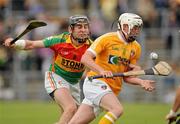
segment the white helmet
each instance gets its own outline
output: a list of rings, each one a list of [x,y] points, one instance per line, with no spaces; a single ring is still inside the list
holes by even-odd
[[[135,14],[131,13],[123,13],[125,14],[121,14],[118,20],[118,29],[120,29],[124,32],[122,33],[129,34],[131,29],[135,26],[137,26],[141,27],[143,24],[142,18],[139,16]],[[129,27],[128,33],[125,33],[122,29],[122,28],[124,24],[127,24]]]

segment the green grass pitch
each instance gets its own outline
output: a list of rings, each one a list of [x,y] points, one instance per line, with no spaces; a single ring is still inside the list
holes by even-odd
[[[4,102],[6,101],[0,101],[0,124],[53,124],[58,120],[59,110],[58,106],[53,102],[46,102],[30,101],[26,101],[22,102],[18,101],[14,102],[15,101]],[[124,113],[122,117],[118,119],[117,123],[115,124],[167,124],[167,123],[164,118],[170,108],[170,105],[165,104],[151,103],[122,103],[124,107]],[[91,123],[92,124],[97,124],[99,119],[99,117]]]

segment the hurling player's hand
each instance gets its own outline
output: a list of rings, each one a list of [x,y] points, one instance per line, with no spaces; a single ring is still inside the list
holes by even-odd
[[[14,40],[12,38],[8,38],[4,41],[3,45],[7,47],[11,47],[9,48],[14,47],[14,44],[11,45],[11,41]]]
[[[154,85],[155,81],[151,80],[142,80],[141,85],[141,87],[148,91],[150,91],[150,92],[154,90],[155,89]]]
[[[113,73],[111,71],[103,70],[105,71],[101,71],[100,74],[101,75],[105,78],[108,77],[108,78],[113,77]]]
[[[169,120],[171,122],[169,123],[176,121],[177,116],[175,112],[174,113],[172,109],[166,116],[166,120]]]

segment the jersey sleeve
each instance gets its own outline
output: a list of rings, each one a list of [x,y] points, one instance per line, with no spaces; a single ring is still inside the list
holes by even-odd
[[[88,50],[92,52],[94,52],[92,53],[96,55],[95,56],[100,53],[105,49],[106,43],[106,39],[102,37],[100,37],[96,39],[92,44]]]
[[[67,32],[59,35],[47,37],[48,38],[43,39],[44,46],[47,48],[50,47],[51,48],[55,45],[66,41],[68,34]]]

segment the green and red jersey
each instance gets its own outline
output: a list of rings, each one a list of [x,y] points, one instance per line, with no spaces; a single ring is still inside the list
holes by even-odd
[[[78,82],[82,75],[85,69],[85,66],[81,63],[80,62],[82,56],[87,49],[90,45],[92,41],[90,39],[84,44],[80,46],[76,47],[76,46],[72,44],[70,34],[67,32],[65,32],[61,34],[56,36],[52,36],[47,38],[43,40],[45,47],[48,48],[52,49],[54,52],[54,57],[49,69],[49,70],[54,72],[62,77],[67,81],[72,84],[76,84]]]

